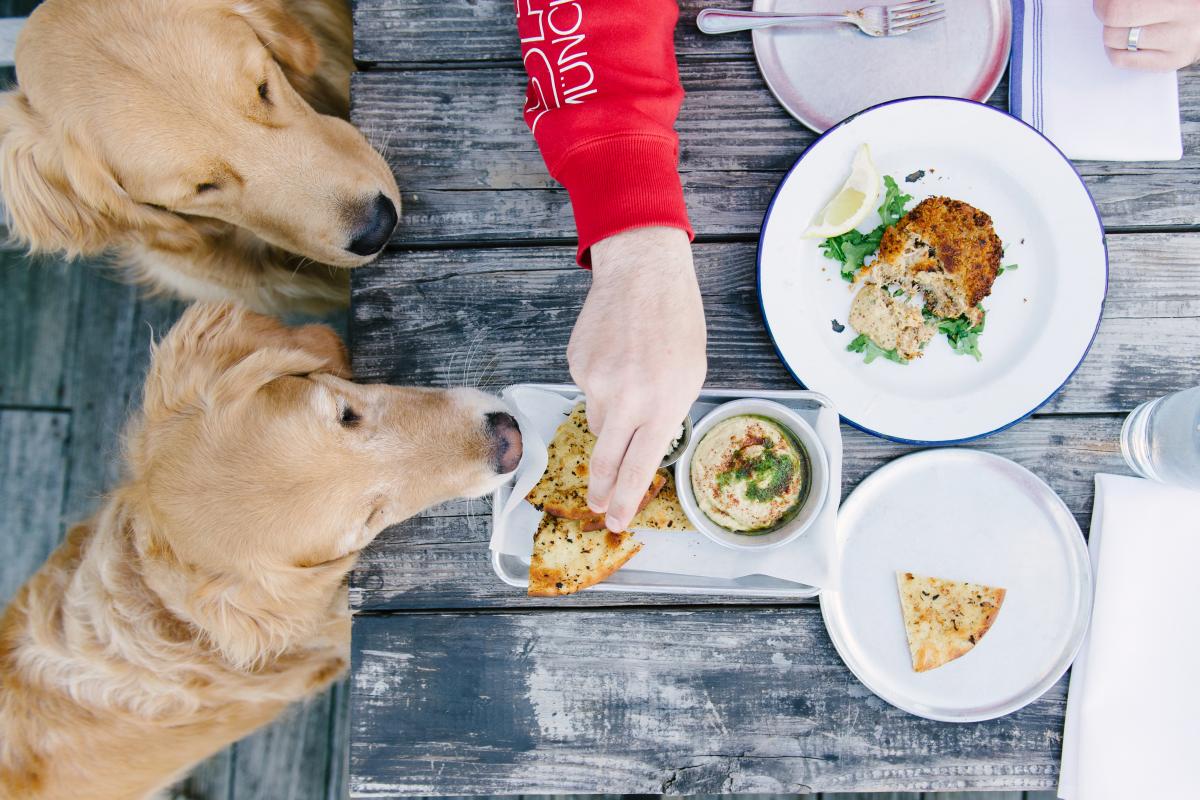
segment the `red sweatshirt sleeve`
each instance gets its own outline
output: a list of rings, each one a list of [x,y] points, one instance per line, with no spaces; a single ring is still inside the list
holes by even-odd
[[[674,54],[673,33],[679,10],[673,0],[515,0],[524,63],[529,79],[524,116],[533,133],[550,174],[566,187],[573,207],[579,239],[577,259],[582,266],[590,264],[589,249],[596,242],[624,230],[651,225],[678,227],[692,236],[677,168],[679,140],[673,128],[683,97]]]

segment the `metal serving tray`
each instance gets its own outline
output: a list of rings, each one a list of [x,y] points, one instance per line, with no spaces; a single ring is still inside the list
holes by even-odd
[[[759,575],[732,579],[624,569],[616,572],[605,581],[586,591],[595,591],[786,598],[807,598],[816,596],[820,590],[812,585]],[[776,401],[793,409],[816,427],[816,420],[822,408],[834,410],[831,401],[820,393],[804,390],[757,390],[712,388],[703,390],[691,410],[691,418],[696,421],[714,407],[730,400],[753,397]],[[514,587],[527,588],[529,563],[526,559],[492,550],[491,558],[494,571],[501,580]],[[496,490],[493,496],[493,529],[501,523],[501,512],[510,496],[512,485],[508,483]],[[519,385],[554,392],[569,398],[581,395],[579,388],[570,384],[534,384]],[[840,487],[842,474],[840,470],[830,474],[830,481]]]

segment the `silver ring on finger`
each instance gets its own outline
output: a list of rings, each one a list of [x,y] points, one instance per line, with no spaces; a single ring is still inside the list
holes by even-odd
[[[1139,42],[1142,31],[1142,27],[1140,26],[1130,27],[1126,44],[1126,50],[1133,52],[1137,52],[1139,49]]]

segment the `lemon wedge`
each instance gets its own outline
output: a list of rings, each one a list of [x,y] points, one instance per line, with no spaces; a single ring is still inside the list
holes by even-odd
[[[880,178],[871,158],[868,145],[864,143],[859,148],[852,163],[850,175],[834,197],[828,202],[802,235],[807,238],[827,238],[841,235],[857,227],[873,209],[878,199]]]

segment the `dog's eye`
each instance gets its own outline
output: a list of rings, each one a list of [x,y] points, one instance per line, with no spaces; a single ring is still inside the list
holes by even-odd
[[[346,404],[341,409],[339,416],[339,422],[344,427],[354,427],[361,419],[360,415]]]
[[[207,192],[214,191],[219,188],[216,183],[208,182],[204,182],[196,185],[196,190],[197,194],[203,194]]]
[[[270,105],[271,101],[268,81],[264,80],[258,84],[257,91],[260,98],[266,104]]]

